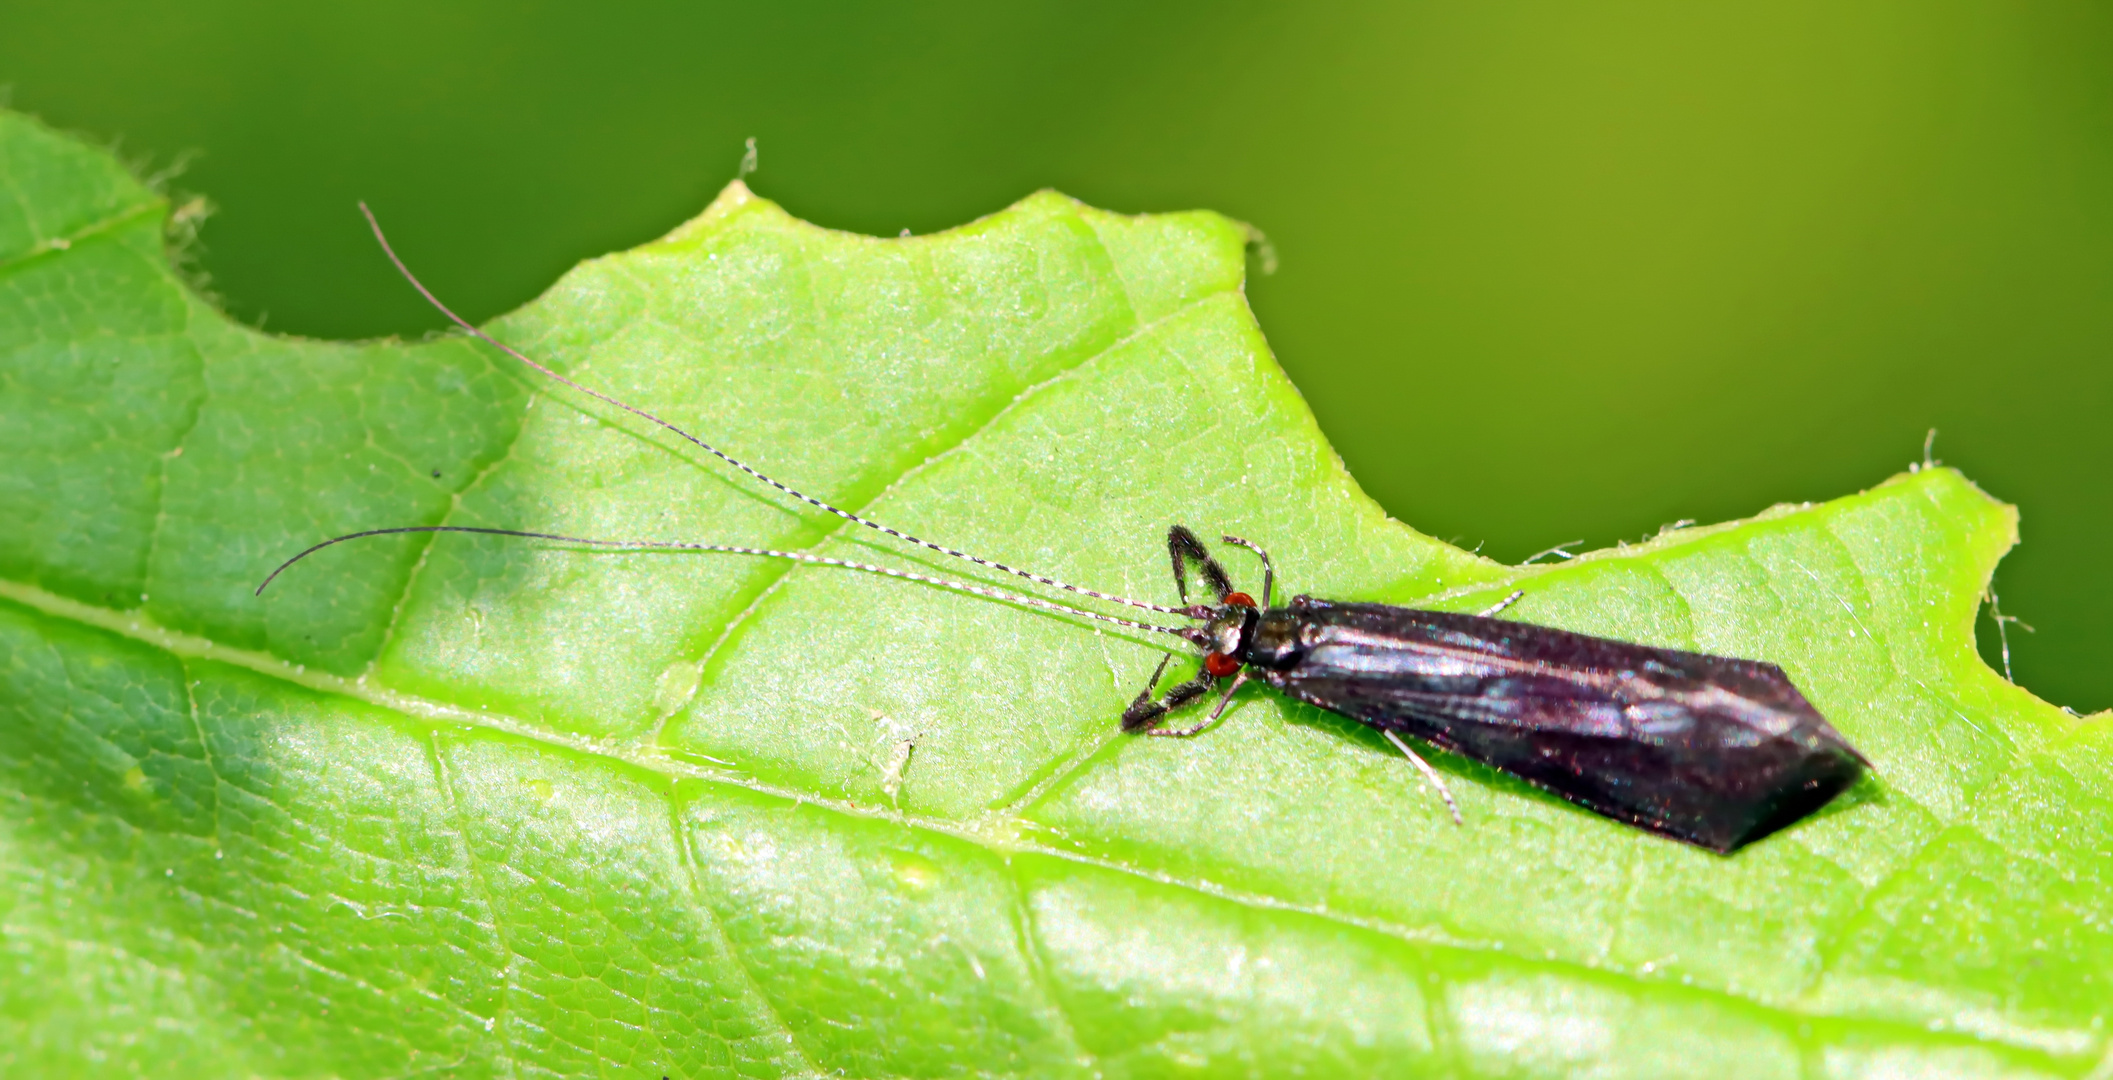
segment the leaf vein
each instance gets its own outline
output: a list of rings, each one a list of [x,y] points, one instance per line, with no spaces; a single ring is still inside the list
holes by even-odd
[[[499,973],[499,1004],[492,1016],[480,1018],[497,1044],[492,1057],[509,1075],[518,1075],[518,1065],[502,1027],[509,1023],[515,995],[525,991],[516,977],[516,967],[523,959],[513,947],[479,859],[475,855],[470,831],[473,825],[462,806],[440,742],[440,731],[428,732],[425,744],[437,790],[456,825],[455,843],[467,873],[465,877],[489,921],[489,929],[507,964]]]
[[[1047,389],[1080,374],[1107,355],[1221,294],[1214,292],[1198,296],[1151,322],[1135,326],[1106,346],[1020,390],[980,422],[921,461],[893,477],[870,498],[846,509],[862,515],[910,480],[961,451],[1002,420],[1020,410]],[[743,609],[729,618],[709,645],[689,662],[705,666],[724,649],[738,641],[756,611],[787,581],[797,564],[770,559],[755,572],[766,584]],[[852,523],[835,517],[815,541],[797,550],[814,552],[849,533]],[[665,735],[668,723],[683,711],[680,706],[659,719],[640,740],[641,745],[658,745]]]
[[[685,879],[684,893],[694,916],[722,954],[729,958],[745,990],[754,1000],[766,1019],[774,1025],[803,1072],[808,1075],[819,1075],[820,1071],[799,1044],[799,1038],[755,977],[751,966],[726,933],[719,919],[708,909],[694,856],[689,846],[688,834],[681,821],[681,805],[672,794],[667,799],[669,809],[668,820],[673,845]]]
[[[0,259],[0,277],[5,277],[26,265],[47,257],[62,256],[78,243],[117,231],[142,216],[157,212],[166,212],[166,199],[156,196],[146,201],[135,204],[80,228],[62,238],[46,238],[44,244],[27,252]],[[62,239],[63,245],[52,244],[51,239]]]

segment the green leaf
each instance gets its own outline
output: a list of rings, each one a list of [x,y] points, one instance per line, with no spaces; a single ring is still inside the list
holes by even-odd
[[[799,549],[1011,585],[774,496],[679,442],[460,339],[347,345],[276,338],[231,323],[184,287],[162,251],[166,204],[106,156],[18,116],[0,116],[0,1003],[0,1067],[10,1075],[583,1075],[2064,1075],[2103,1073],[2113,951],[2113,783],[2104,718],[2069,718],[1987,671],[1972,648],[1977,601],[2016,517],[1948,469],[1919,469],[1863,493],[1541,567],[1494,565],[1394,523],[1356,489],[1271,357],[1242,296],[1244,229],[1208,212],[1123,218],[1046,193],[939,236],[874,240],[810,227],[736,185],[668,238],[584,265],[493,330],[581,380],[661,413],[802,489],[943,542],[1128,595],[1168,600],[1161,536],[1171,520],[1265,542],[1291,591],[1471,609],[1521,587],[1518,617],[1627,639],[1777,661],[1877,768],[1827,812],[1726,859],[1606,822],[1467,761],[1439,757],[1468,821],[1457,829],[1399,756],[1359,726],[1253,689],[1202,739],[1123,738],[1113,724],[1166,642],[870,575],[729,556],[623,553],[466,536],[380,538],[319,553],[257,600],[250,590],[280,558],[339,531],[449,521],[599,536],[705,539]],[[1427,406],[1482,409],[1503,438],[1502,386],[1484,400]]]

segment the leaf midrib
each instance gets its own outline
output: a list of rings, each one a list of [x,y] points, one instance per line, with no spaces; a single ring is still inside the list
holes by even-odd
[[[814,806],[851,818],[883,821],[968,843],[1009,863],[1009,855],[1030,854],[1089,867],[1206,896],[1253,910],[1285,912],[1379,935],[1402,944],[1479,955],[1507,955],[1500,947],[1227,886],[1207,879],[1183,879],[1129,863],[1026,840],[1033,830],[1013,828],[1026,822],[1011,814],[984,816],[967,823],[889,810],[775,785],[730,772],[699,767],[662,753],[567,737],[507,715],[465,708],[371,685],[366,680],[313,671],[262,652],[221,645],[204,638],[160,626],[142,614],[113,612],[13,581],[0,578],[0,597],[48,615],[92,627],[160,650],[179,659],[219,662],[326,694],[354,699],[405,717],[509,736],[552,750],[613,763],[674,779],[689,779]],[[1772,1017],[1785,1030],[1794,1030],[1801,1021],[1822,1020],[1927,1040],[1933,1034],[1925,1025],[1885,1019],[1806,1011],[1708,986],[1680,984],[1676,993],[1725,1002]],[[1670,990],[1666,980],[1644,979],[1627,972],[1559,958],[1534,958],[1532,963],[1545,969],[1646,993]],[[1960,1044],[1998,1046],[2015,1051],[2035,1052],[2031,1045],[1964,1034]],[[1039,951],[1038,937],[1028,925],[1029,945]]]

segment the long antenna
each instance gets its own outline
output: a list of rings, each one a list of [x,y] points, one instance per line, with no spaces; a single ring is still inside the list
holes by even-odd
[[[493,337],[455,313],[423,284],[393,249],[375,215],[362,200],[358,205],[381,248],[402,275],[430,304],[463,330],[555,381],[660,426],[759,481],[829,513],[923,548],[1065,591],[1161,613],[1186,617],[1198,617],[1189,610],[1123,597],[1071,584],[921,539],[799,491],[763,473],[653,413],[575,382]]]
[[[480,527],[439,525],[382,528],[341,535],[316,544],[284,561],[265,578],[252,594],[259,596],[281,573],[308,556],[338,543],[380,535],[451,532],[538,539],[609,548],[698,551],[776,558],[817,565],[838,567],[937,586],[1004,602],[1112,623],[1134,629],[1159,632],[1201,643],[1201,631],[1186,627],[1168,627],[1104,614],[1006,590],[873,564],[797,552],[740,546],[689,542],[594,539],[520,530]]]

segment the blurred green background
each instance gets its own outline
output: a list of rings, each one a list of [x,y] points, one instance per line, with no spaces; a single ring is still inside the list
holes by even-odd
[[[736,170],[745,136],[760,140],[759,192],[820,224],[885,235],[958,225],[1045,185],[1120,211],[1216,208],[1268,231],[1282,268],[1249,289],[1270,340],[1359,480],[1399,519],[1508,561],[1566,540],[1635,540],[1676,519],[1716,520],[1863,489],[1920,458],[1925,430],[1939,428],[1935,454],[2022,509],[2024,543],[1997,573],[2005,610],[2038,627],[2012,641],[2018,680],[2054,702],[2088,710],[2112,706],[2113,455],[2113,7],[2098,3],[1434,4],[957,4],[91,3],[14,0],[0,17],[0,75],[17,107],[120,148],[150,172],[197,152],[175,185],[217,203],[198,257],[230,311],[280,332],[333,337],[415,335],[440,325],[376,254],[352,206],[368,199],[431,284],[479,319],[527,301],[576,260],[647,240],[697,211]]]

